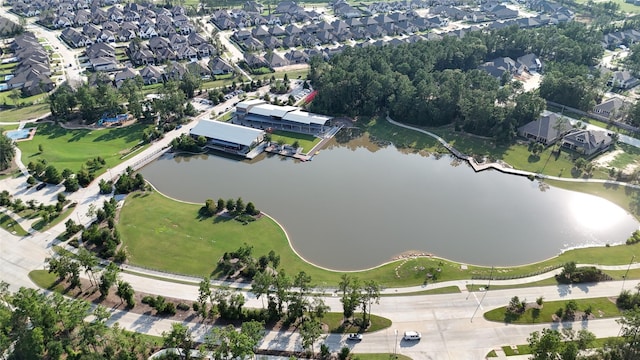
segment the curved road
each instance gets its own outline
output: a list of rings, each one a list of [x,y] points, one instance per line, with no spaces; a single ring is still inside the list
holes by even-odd
[[[635,284],[631,282],[607,282],[594,285],[533,287],[507,290],[494,290],[486,292],[467,292],[465,280],[427,285],[426,289],[454,285],[461,289],[462,293],[422,296],[393,296],[383,297],[378,304],[373,306],[373,313],[392,319],[393,323],[391,328],[365,336],[362,342],[348,345],[359,353],[376,352],[392,353],[394,349],[415,359],[481,359],[491,350],[504,345],[523,344],[531,332],[547,327],[561,327],[586,328],[601,337],[618,335],[619,327],[613,318],[566,324],[544,325],[509,325],[485,321],[481,313],[493,308],[506,305],[513,295],[531,301],[541,296],[547,301],[618,295],[624,285],[631,290]],[[47,231],[20,238],[2,231],[0,238],[0,259],[1,279],[11,284],[11,290],[21,287],[36,287],[27,276],[31,270],[44,268],[44,259],[51,254],[50,248],[56,236],[65,230],[62,222]],[[98,206],[109,197],[98,193],[98,181],[118,174],[167,146],[173,138],[186,133],[197,123],[194,121],[178,130],[166,134],[164,138],[99,177],[88,187],[68,196],[70,200],[79,202],[71,217],[86,225],[92,220],[85,215],[91,204]],[[197,284],[187,285],[130,274],[124,272],[121,277],[137,291],[191,300],[195,300],[197,296]],[[111,320],[130,330],[155,335],[159,335],[170,328],[171,321],[133,313],[114,310]],[[300,349],[298,334],[274,332],[269,332],[259,347],[266,349]],[[334,351],[346,344],[344,337],[330,333],[323,341]],[[402,333],[408,330],[422,331],[423,339],[419,342],[405,342],[400,340]],[[530,278],[506,281],[492,281],[493,285],[520,283],[551,277],[554,272]],[[200,341],[210,325],[194,322],[188,324]],[[328,294],[324,298],[333,311],[341,312],[341,303],[335,294]],[[248,307],[262,307],[262,301],[254,298],[250,293],[246,293]],[[398,293],[421,290],[426,288],[420,286],[411,288],[387,289],[385,293]],[[201,114],[198,118],[209,117],[211,111],[217,111],[225,109],[226,103]],[[622,265],[614,268],[626,270],[630,265]],[[146,273],[150,271],[131,268],[137,272]],[[639,268],[638,264],[632,264],[632,268]],[[17,193],[26,190],[18,187]]]

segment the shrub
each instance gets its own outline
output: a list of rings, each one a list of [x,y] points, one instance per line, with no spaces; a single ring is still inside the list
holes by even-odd
[[[151,307],[155,307],[155,298],[152,296],[147,296],[149,295],[145,296],[141,299],[142,303],[150,305]]]
[[[626,241],[626,245],[631,245],[640,242],[640,230],[635,230],[631,235]]]
[[[200,310],[200,306],[199,303],[195,302],[193,303],[192,304],[192,309],[196,312],[197,312]]]
[[[179,310],[183,311],[187,311],[191,309],[192,308],[188,305],[184,303],[180,303],[175,307]]]

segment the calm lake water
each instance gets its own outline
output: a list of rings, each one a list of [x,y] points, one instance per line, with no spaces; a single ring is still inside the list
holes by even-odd
[[[315,264],[337,270],[355,270],[376,266],[406,251],[419,251],[465,263],[492,266],[514,265],[539,261],[555,255],[568,248],[622,243],[638,226],[636,219],[615,204],[594,196],[553,188],[542,191],[538,183],[524,178],[491,171],[476,173],[464,163],[457,165],[447,156],[437,159],[432,156],[404,153],[391,146],[381,148],[363,138],[341,145],[332,143],[309,162],[303,163],[275,156],[262,156],[250,162],[215,155],[181,156],[159,159],[140,171],[159,191],[181,200],[203,203],[207,198],[224,199],[241,197],[272,216],[285,228],[295,249],[302,257]]]

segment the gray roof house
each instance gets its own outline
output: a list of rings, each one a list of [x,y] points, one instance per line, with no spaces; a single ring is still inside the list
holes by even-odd
[[[624,89],[628,89],[632,88],[636,86],[640,83],[640,80],[635,77],[628,71],[624,70],[625,71],[615,71],[612,76],[607,83],[607,85],[617,88]]]
[[[593,113],[609,118],[613,118],[621,116],[623,111],[622,110],[624,107],[624,101],[617,97],[612,97],[595,106],[592,111]]]
[[[138,71],[127,67],[126,68],[122,70],[115,74],[114,78],[114,82],[117,88],[118,88],[123,84],[125,80],[129,79],[133,79],[137,76],[139,75]]]
[[[562,140],[561,146],[566,149],[572,150],[587,156],[592,156],[607,150],[609,148],[613,141],[610,135],[603,131],[593,130],[579,130],[566,135]]]
[[[215,75],[219,75],[231,73],[235,70],[234,69],[230,64],[219,57],[210,60],[209,65],[212,74]]]
[[[289,65],[289,64],[288,60],[287,60],[278,54],[274,52],[271,52],[266,55],[265,54],[265,59],[269,64],[272,68],[280,67]]]
[[[144,84],[148,85],[152,84],[156,84],[163,81],[163,75],[161,70],[157,67],[153,65],[148,65],[140,70],[140,76],[142,77]]]
[[[492,61],[483,64],[479,66],[479,69],[484,70],[492,76],[500,79],[503,75],[506,72],[512,75],[520,75],[526,70],[525,66],[519,63],[508,57],[503,57],[501,58],[497,58]]]
[[[529,71],[542,72],[543,68],[543,65],[540,59],[534,54],[531,53],[517,58],[517,62],[525,66],[526,66],[527,70]]]
[[[572,129],[572,127],[569,121],[553,113],[549,115],[543,116],[536,120],[528,123],[518,128],[518,134],[523,137],[547,145],[551,145]]]

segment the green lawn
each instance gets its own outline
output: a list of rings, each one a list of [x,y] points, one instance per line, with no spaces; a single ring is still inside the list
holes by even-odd
[[[89,159],[100,156],[106,160],[106,166],[101,171],[114,166],[122,161],[121,157],[125,155],[141,141],[143,130],[150,125],[137,124],[127,127],[110,129],[90,130],[83,129],[77,130],[68,130],[49,123],[47,124],[37,124],[37,131],[33,140],[18,143],[18,147],[22,150],[22,160],[25,165],[40,158],[45,159],[61,171],[66,168],[76,171],[80,170],[83,164]],[[39,153],[39,145],[43,145],[43,152]]]
[[[59,216],[51,219],[47,222],[41,219],[33,224],[32,228],[38,231],[45,231],[56,225],[67,218],[70,215],[74,208],[72,207],[67,207],[61,212]]]
[[[362,315],[361,313],[356,314],[351,322],[343,324],[343,319],[344,317],[342,313],[334,312],[325,314],[322,322],[328,325],[330,333],[353,333],[362,332],[359,326],[352,324],[356,319],[356,322],[361,319]],[[371,317],[371,324],[369,328],[364,331],[366,333],[379,331],[390,327],[393,322],[389,319],[372,314]],[[373,310],[375,313],[375,305],[373,305]]]
[[[0,214],[0,228],[1,228],[15,235],[20,236],[24,236],[28,234],[23,228],[8,215],[6,214]]]
[[[15,108],[7,110],[0,110],[0,123],[5,122],[20,122],[18,121],[33,119],[38,118],[50,112],[49,104],[45,103],[38,104],[20,108]]]
[[[310,135],[292,132],[276,130],[271,134],[271,141],[277,143],[281,141],[285,144],[292,145],[296,140],[299,144],[299,146],[303,148],[302,152],[304,153],[310,150],[317,144],[321,141],[321,139],[312,135]]]
[[[122,210],[118,228],[129,253],[132,264],[171,272],[201,276],[211,273],[224,252],[235,250],[246,242],[254,247],[253,254],[258,257],[273,250],[281,256],[281,264],[287,264],[287,273],[294,274],[304,270],[316,283],[334,287],[339,281],[341,273],[317,268],[301,260],[291,249],[285,238],[283,231],[276,224],[266,217],[245,226],[235,221],[223,219],[200,219],[197,214],[200,205],[175,202],[156,193],[138,193],[128,197]],[[387,287],[400,287],[424,284],[429,269],[440,269],[437,281],[470,279],[474,276],[489,276],[491,268],[468,265],[466,270],[458,263],[432,257],[421,257],[393,262],[368,271],[357,272],[352,274],[362,280],[374,280]],[[507,268],[497,268],[493,278],[509,278],[525,276],[544,271],[571,261],[579,263],[594,263],[606,265],[627,264],[634,254],[640,259],[640,244],[605,247],[584,248],[567,251],[557,257],[539,263]],[[629,279],[640,278],[640,272],[630,272]],[[486,281],[475,280],[477,286],[483,286]],[[552,278],[543,284],[554,284]]]
[[[41,288],[54,291],[63,294],[65,293],[65,289],[62,285],[57,283],[57,277],[54,273],[50,273],[46,270],[32,270],[29,274],[29,278],[38,286]]]
[[[20,97],[15,100],[10,97],[13,91],[5,91],[0,93],[0,104],[16,105],[16,100],[18,104],[29,104],[27,103],[36,104],[46,104],[48,109],[48,105],[45,100],[47,96],[46,94],[41,94],[35,95],[28,97]]]
[[[555,301],[551,302],[544,302],[542,309],[527,309],[524,313],[517,317],[506,314],[506,306],[491,310],[484,314],[485,319],[490,321],[503,322],[514,324],[551,323],[553,320],[552,315],[560,308],[565,308],[566,301]],[[587,299],[579,299],[573,300],[577,303],[578,311],[582,312],[590,306],[593,314],[596,318],[602,318],[619,317],[621,313],[616,304],[607,298],[589,298]],[[535,301],[535,299],[526,299],[529,303]],[[525,299],[520,299],[521,301],[525,301]]]

